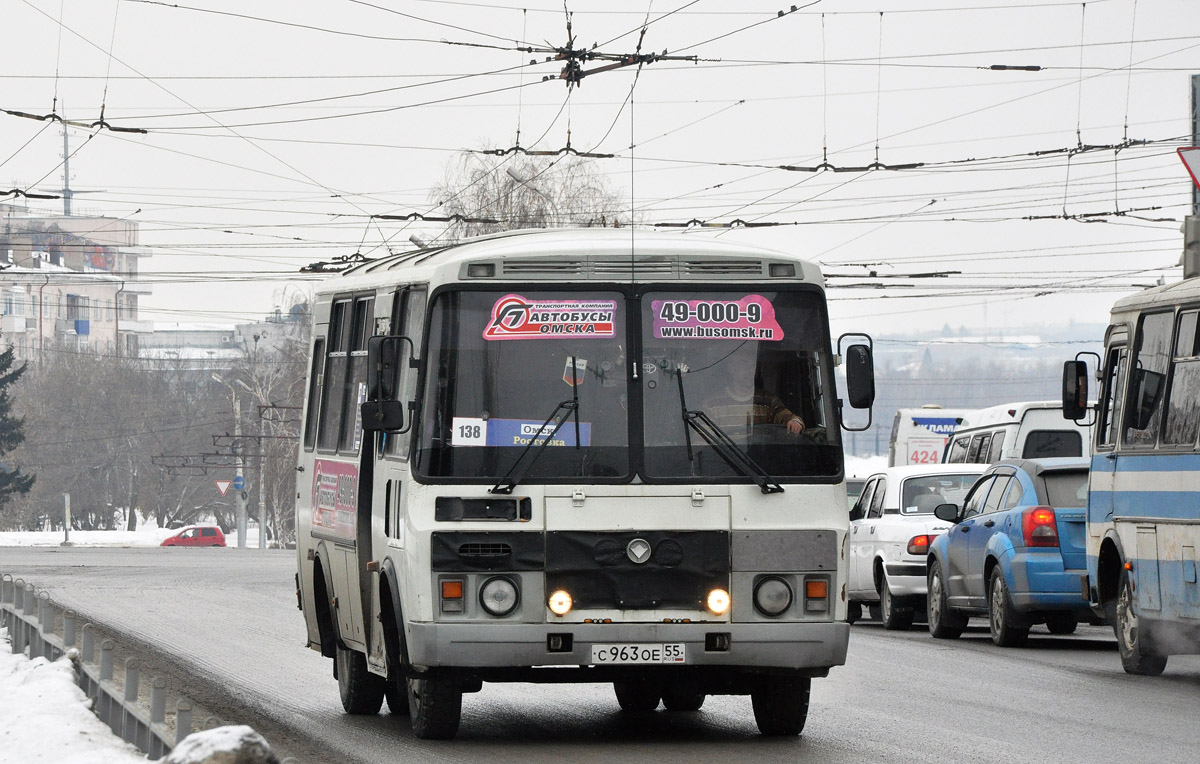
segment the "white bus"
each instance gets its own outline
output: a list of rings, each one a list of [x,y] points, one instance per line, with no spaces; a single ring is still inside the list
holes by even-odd
[[[979,409],[968,415],[968,421],[955,430],[946,449],[944,463],[993,463],[1006,459],[1073,457],[1089,455],[1092,434],[1088,425],[1075,421],[1064,421],[1062,404],[1058,401],[1006,403]]]
[[[888,467],[915,464],[937,464],[941,462],[947,442],[957,428],[969,422],[969,418],[977,410],[964,408],[946,408],[933,404],[927,404],[918,408],[899,408],[895,414],[889,447]]]
[[[748,694],[763,734],[798,735],[807,717],[811,679],[846,661],[845,589],[847,518],[838,397],[822,276],[814,265],[794,256],[683,235],[595,229],[507,234],[391,256],[349,268],[317,289],[297,501],[298,593],[310,647],[331,658],[346,712],[375,715],[385,697],[393,714],[408,714],[419,738],[452,738],[460,723],[462,696],[489,682],[610,682],[627,713],[698,709],[709,694]],[[869,410],[874,388],[869,338],[844,349],[848,405]]]
[[[1200,585],[1197,574],[1200,545],[1200,278],[1191,278],[1177,284],[1153,288],[1115,303],[1106,337],[1095,420],[1087,512],[1087,573],[1081,584],[1095,611],[1112,623],[1126,672],[1156,676],[1165,670],[1168,655],[1200,653]],[[1064,415],[1077,420],[1089,415],[1086,361],[1078,360],[1065,364],[1063,392]]]

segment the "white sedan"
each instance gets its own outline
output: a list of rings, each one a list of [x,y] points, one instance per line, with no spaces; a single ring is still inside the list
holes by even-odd
[[[951,526],[933,515],[934,508],[940,504],[961,504],[975,481],[991,465],[983,464],[938,464],[892,467],[869,477],[857,502],[851,510],[850,554],[847,589],[848,621],[852,623],[861,615],[863,604],[867,605],[873,617],[881,619],[886,630],[909,629],[916,610],[924,610],[927,590],[927,551],[934,538]]]

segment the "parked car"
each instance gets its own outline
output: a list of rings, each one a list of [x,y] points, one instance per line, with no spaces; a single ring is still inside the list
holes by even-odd
[[[225,536],[219,527],[207,525],[185,527],[174,535],[169,537],[162,541],[161,546],[220,547],[226,546]]]
[[[893,466],[869,477],[857,502],[851,510],[850,553],[847,589],[848,621],[852,623],[859,618],[864,604],[870,609],[872,617],[882,619],[885,628],[891,630],[910,628],[917,610],[923,610],[925,602],[927,552],[934,537],[948,529],[949,524],[936,518],[933,511],[939,504],[961,502],[987,465],[933,465]]]
[[[1089,460],[1083,457],[1035,460],[1010,460],[994,465],[982,475],[962,504],[948,504],[936,508],[937,517],[955,524],[951,530],[934,541],[929,550],[928,595],[927,609],[930,632],[936,638],[958,638],[972,616],[988,616],[992,639],[999,647],[1023,644],[1032,625],[1044,623],[1052,634],[1073,634],[1080,619],[1090,620],[1091,612],[1080,582],[1085,573],[1086,510]]]

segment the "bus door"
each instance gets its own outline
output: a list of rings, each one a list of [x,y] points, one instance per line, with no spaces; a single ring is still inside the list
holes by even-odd
[[[361,505],[360,523],[370,531],[361,549],[362,559],[381,563],[391,550],[403,550],[406,542],[405,525],[409,468],[407,460],[413,425],[409,403],[415,399],[417,369],[409,368],[415,346],[420,342],[426,298],[425,288],[403,287],[391,294],[390,319],[385,323],[381,318],[376,325],[376,334],[406,336],[413,342],[398,342],[399,353],[392,368],[394,373],[388,378],[379,380],[384,389],[374,392],[378,398],[402,400],[405,416],[404,427],[398,432],[368,434],[363,464],[371,463],[370,494]],[[369,663],[382,671],[385,666],[384,644],[381,619],[371,616],[371,636],[368,653]],[[373,615],[379,601],[379,575],[369,575],[371,587],[363,592],[371,598],[364,603],[364,611]],[[378,311],[381,316],[389,309],[382,299]]]
[[[1117,444],[1119,436],[1123,397],[1122,393],[1127,353],[1124,333],[1111,337],[1103,371],[1102,388],[1100,392],[1100,406],[1096,428],[1096,440],[1090,468],[1087,526],[1089,536],[1098,539],[1102,537],[1105,526],[1112,522],[1114,507],[1113,493],[1118,459]]]
[[[362,570],[367,558],[360,559],[357,551],[361,542],[359,528],[360,448],[362,441],[361,403],[365,400],[366,348],[374,297],[365,296],[335,301],[331,311],[319,430],[313,480],[314,512],[313,534],[326,542],[333,600],[340,604],[334,608],[340,639],[347,644],[364,644],[366,639],[362,624]]]

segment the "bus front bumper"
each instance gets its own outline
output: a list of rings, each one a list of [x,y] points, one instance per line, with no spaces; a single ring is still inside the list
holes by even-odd
[[[850,626],[844,622],[667,624],[641,623],[607,624],[489,624],[449,623],[409,623],[407,648],[410,662],[414,667],[510,668],[596,665],[592,660],[592,645],[684,644],[684,663],[654,664],[661,666],[716,666],[807,670],[816,668],[812,675],[823,675],[830,667],[845,664]],[[569,635],[570,651],[550,652],[551,641],[562,643],[564,635]],[[705,649],[710,646],[724,646],[728,649]],[[727,641],[709,635],[727,635]]]

